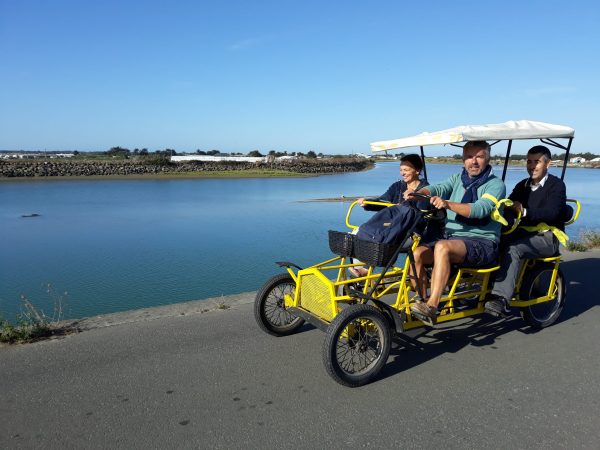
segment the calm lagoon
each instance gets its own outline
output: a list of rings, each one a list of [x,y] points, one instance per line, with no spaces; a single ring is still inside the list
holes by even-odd
[[[349,202],[305,202],[311,199],[382,194],[398,176],[398,163],[379,163],[372,171],[306,178],[144,180],[43,180],[0,183],[0,314],[12,320],[19,311],[21,294],[51,314],[54,296],[64,295],[66,299],[66,317],[74,318],[257,290],[268,277],[280,271],[273,261],[287,260],[306,266],[331,257],[327,241],[327,229],[345,230],[344,221]],[[567,230],[572,239],[584,228],[597,228],[600,215],[600,170],[575,168],[566,171],[567,196],[581,201],[583,209],[579,221]],[[431,164],[427,167],[430,182],[438,181],[459,170],[460,166]],[[517,181],[525,177],[525,168],[510,168],[506,181],[509,192]],[[370,213],[357,210],[351,219],[356,225],[366,221]],[[20,217],[34,212],[38,217]]]

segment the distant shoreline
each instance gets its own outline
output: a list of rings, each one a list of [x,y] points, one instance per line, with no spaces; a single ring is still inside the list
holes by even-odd
[[[87,180],[116,179],[120,180],[157,179],[246,178],[297,177],[305,177],[363,171],[373,168],[375,164],[371,160],[359,158],[331,158],[315,159],[308,158],[279,162],[239,162],[223,161],[175,163],[164,161],[160,164],[150,164],[143,161],[117,160],[113,161],[33,160],[0,161],[0,181],[51,180]]]
[[[198,162],[187,163],[147,164],[126,160],[104,161],[82,160],[78,161],[46,160],[32,160],[0,161],[0,183],[7,182],[85,180],[160,180],[228,178],[233,179],[256,178],[301,178],[370,170],[379,162],[394,162],[400,164],[398,159],[377,160],[352,158],[326,158],[324,159],[302,159],[280,163]],[[445,165],[461,165],[462,161],[450,158],[436,159],[426,158],[426,164]],[[570,164],[566,167],[596,169],[600,166]],[[525,164],[521,162],[510,162],[509,168],[524,168]],[[502,167],[504,162],[494,159],[493,167]],[[563,166],[552,166],[559,169]]]

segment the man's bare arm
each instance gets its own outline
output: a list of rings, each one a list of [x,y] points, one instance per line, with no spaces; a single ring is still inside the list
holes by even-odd
[[[470,217],[471,209],[470,204],[466,203],[460,203],[447,201],[440,197],[435,196],[430,199],[431,204],[438,209],[447,209],[454,212],[459,215],[467,218]]]

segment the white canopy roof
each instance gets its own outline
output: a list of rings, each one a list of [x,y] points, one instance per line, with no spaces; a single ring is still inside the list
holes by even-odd
[[[574,136],[574,129],[566,126],[526,120],[510,121],[499,124],[460,126],[436,132],[425,132],[418,135],[394,140],[374,142],[370,144],[373,152],[412,147],[449,144],[477,140],[507,140],[553,138],[570,138]]]

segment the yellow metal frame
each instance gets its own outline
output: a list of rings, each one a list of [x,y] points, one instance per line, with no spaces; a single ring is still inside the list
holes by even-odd
[[[567,222],[566,221],[565,225],[569,225],[573,223],[578,219],[581,209],[581,205],[579,201],[575,199],[566,199],[567,204],[568,203],[574,203],[575,209],[573,217]]]
[[[521,210],[518,210],[517,212],[517,216],[515,219],[514,223],[510,228],[505,231],[502,232],[502,235],[507,235],[515,231],[517,228],[521,219],[522,214]]]
[[[358,228],[358,226],[350,224],[349,220],[353,209],[358,203],[358,201],[353,201],[349,207],[346,217],[345,222],[346,222],[346,226],[351,229],[354,230]],[[387,202],[365,201],[363,204],[379,206],[389,207],[394,205],[395,204]]]
[[[299,308],[317,317],[324,322],[331,322],[340,311],[344,304],[362,303],[366,300],[350,296],[348,286],[361,286],[362,294],[368,294],[381,274],[381,268],[367,267],[367,275],[356,278],[348,278],[348,268],[355,267],[366,267],[363,263],[353,262],[352,258],[337,256],[296,272],[290,267],[286,268],[297,285],[294,297],[285,295],[285,306]],[[442,308],[437,320],[440,323],[476,315],[483,312],[485,298],[490,292],[489,284],[492,273],[500,269],[500,265],[485,268],[458,268],[455,275],[450,277],[446,290],[440,301]],[[390,268],[383,278],[372,296],[376,300],[385,301],[392,308],[405,315],[404,329],[408,330],[424,326],[423,322],[411,316],[410,305],[416,295],[408,277],[410,261],[407,256],[403,265]],[[554,267],[548,291],[545,295],[534,299],[522,300],[517,296],[511,300],[511,306],[522,308],[553,300],[556,295],[556,281],[561,260],[560,255],[555,257],[527,259],[521,266],[515,290],[518,293],[527,270],[538,262],[553,263]],[[358,227],[350,223],[351,212],[358,202],[353,202],[349,207],[346,217],[346,224],[352,231]],[[568,199],[576,205],[575,213],[569,224],[574,222],[579,216],[581,205],[577,200]],[[457,303],[467,299],[472,302],[471,306],[459,310]],[[419,245],[421,237],[417,234],[413,234],[412,251]],[[364,203],[385,206],[393,206],[388,203],[368,201]]]

